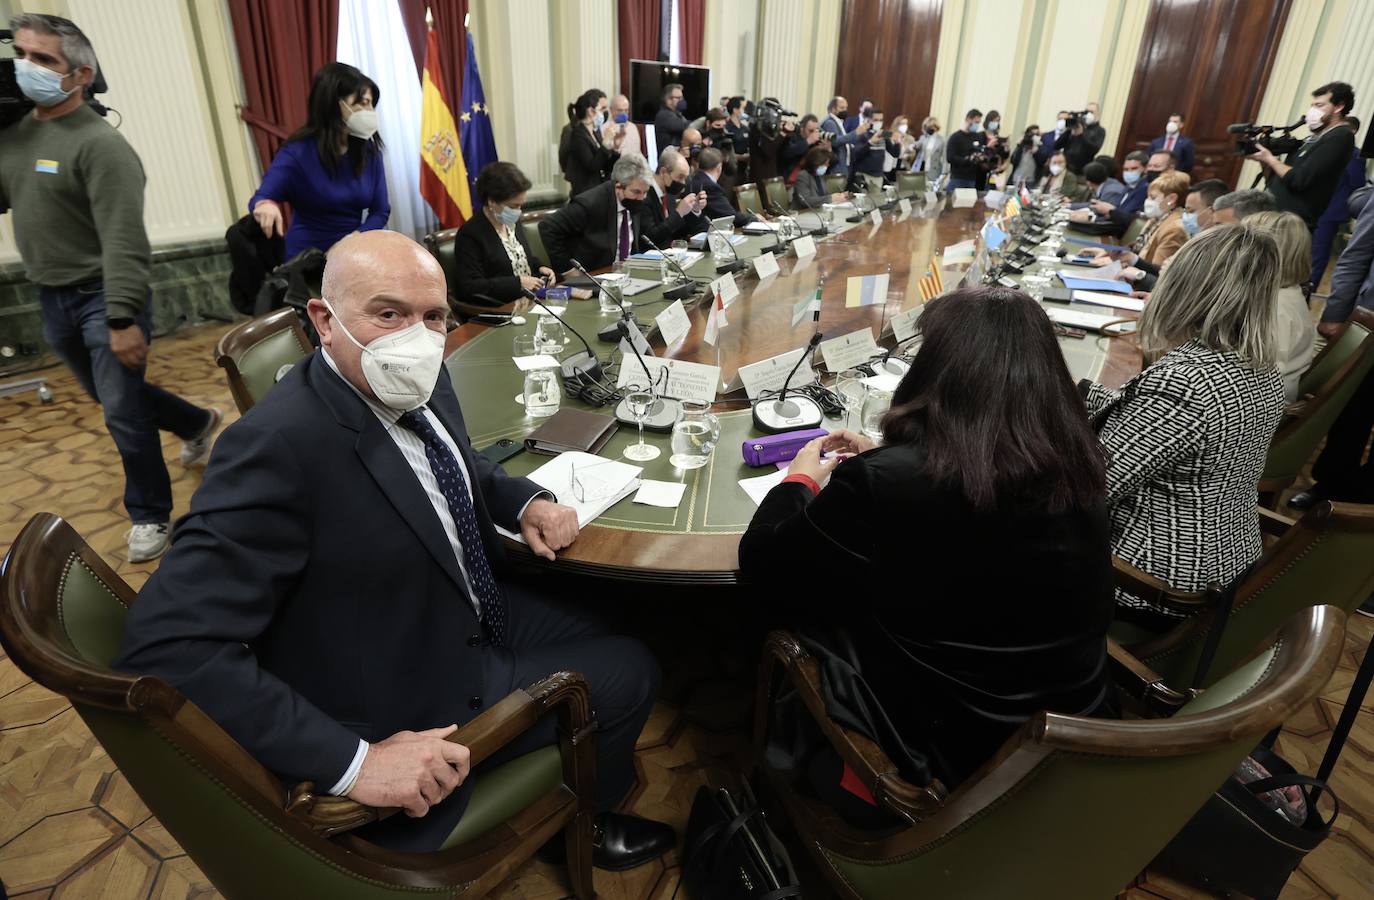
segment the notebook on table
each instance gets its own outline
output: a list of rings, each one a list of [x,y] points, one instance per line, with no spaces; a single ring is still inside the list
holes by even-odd
[[[612,417],[570,408],[561,408],[525,438],[525,448],[531,452],[553,456],[568,451],[577,451],[595,454],[603,448],[617,428],[617,421]]]

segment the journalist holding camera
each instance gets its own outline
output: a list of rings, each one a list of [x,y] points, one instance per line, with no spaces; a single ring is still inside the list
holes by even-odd
[[[1268,191],[1273,194],[1280,210],[1294,212],[1302,218],[1310,230],[1315,228],[1339,183],[1353,152],[1355,135],[1344,118],[1352,111],[1354,100],[1353,88],[1344,82],[1331,82],[1312,91],[1313,101],[1302,122],[1280,129],[1250,126],[1231,126],[1230,130],[1254,138],[1253,143],[1242,142],[1243,148],[1251,151],[1248,157],[1260,163],[1265,169]],[[1287,134],[1304,123],[1310,134],[1301,142]],[[1287,158],[1281,161],[1278,156],[1284,154]]]
[[[122,460],[126,480],[124,503],[133,525],[127,537],[130,562],[147,561],[164,553],[172,504],[170,480],[158,431],[168,430],[184,440],[182,464],[200,464],[208,454],[208,439],[221,418],[217,410],[200,408],[144,380],[152,313],[149,290],[150,244],[143,225],[144,172],[134,149],[88,102],[99,71],[92,45],[72,22],[55,16],[24,14],[12,19],[15,83],[34,109],[0,132],[0,212],[11,210],[17,245],[29,280],[37,286],[45,337],[88,393],[102,404],[105,422]]]

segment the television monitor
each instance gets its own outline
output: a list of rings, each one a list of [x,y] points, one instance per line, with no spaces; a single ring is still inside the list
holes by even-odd
[[[702,66],[632,59],[630,63],[630,86],[629,95],[632,121],[641,124],[652,124],[662,104],[662,90],[667,84],[678,83],[682,85],[687,107],[684,117],[690,122],[702,116],[718,101],[710,96],[710,68]]]

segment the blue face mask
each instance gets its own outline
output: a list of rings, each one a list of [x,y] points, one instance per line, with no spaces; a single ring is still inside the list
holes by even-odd
[[[602,128],[606,120],[605,112],[598,112],[593,121],[593,127],[598,130]]]
[[[822,177],[826,174],[828,170],[828,166],[820,166],[813,169],[817,177]]]
[[[1140,170],[1124,171],[1123,176],[1124,183],[1128,186],[1133,186],[1139,182],[1141,177]]]
[[[976,122],[970,123],[969,128],[970,133],[978,133],[982,131],[982,127],[981,123]]]
[[[27,59],[14,60],[16,82],[21,92],[38,106],[46,108],[56,106],[65,101],[74,91],[64,91],[60,85],[65,75],[54,72]]]
[[[629,117],[628,113],[620,113],[615,116],[614,121],[618,124],[624,124],[629,121]]]
[[[508,227],[512,227],[519,223],[523,210],[510,207],[499,207],[495,214],[497,219],[504,225]]]
[[[1202,229],[1198,219],[1198,213],[1185,210],[1182,214],[1182,226],[1188,236],[1191,237],[1199,233]]]
[[[684,98],[677,103],[677,111],[680,113],[685,113],[687,110],[687,103]]]

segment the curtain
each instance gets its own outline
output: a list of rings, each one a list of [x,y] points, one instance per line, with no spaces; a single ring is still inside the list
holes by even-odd
[[[384,161],[391,212],[388,227],[413,238],[420,238],[429,227],[428,207],[419,193],[420,171],[421,86],[415,74],[415,64],[397,0],[340,0],[337,58],[360,69],[377,83],[380,96],[378,108],[379,131],[385,146]]]
[[[660,0],[618,0],[620,71],[620,92],[628,95],[630,87],[630,68],[629,61],[633,58],[655,60],[659,58]],[[581,90],[594,86],[585,84]]]
[[[682,62],[687,64],[701,65],[703,61],[704,27],[705,23],[705,0],[678,0],[679,26],[681,30]]]
[[[422,81],[426,40],[425,11],[427,6],[432,13],[434,28],[439,39],[441,68],[448,84],[441,86],[444,95],[456,103],[461,94],[461,82],[466,63],[466,35],[464,23],[470,7],[470,0],[399,0],[400,10],[412,51],[415,55],[418,76]],[[459,111],[455,109],[453,114],[458,115]]]
[[[240,116],[249,124],[262,167],[266,169],[287,135],[305,123],[309,90],[314,72],[335,58],[339,18],[339,0],[227,0],[245,87],[245,103]]]

